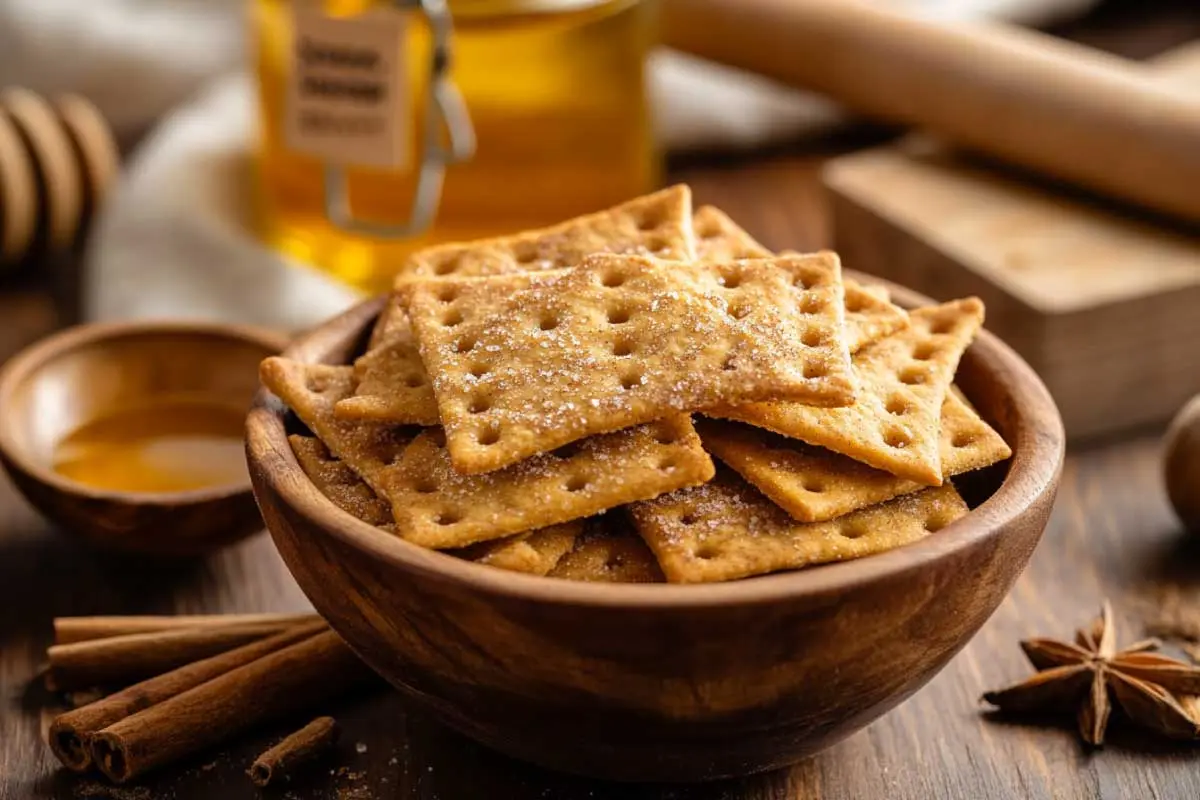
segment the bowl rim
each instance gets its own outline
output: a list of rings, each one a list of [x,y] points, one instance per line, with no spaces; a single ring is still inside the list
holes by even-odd
[[[1065,454],[1065,435],[1061,419],[1047,388],[1029,365],[996,336],[983,329],[972,345],[978,356],[1006,375],[1018,421],[1010,468],[999,489],[966,516],[918,542],[864,558],[724,582],[692,584],[612,584],[571,581],[512,572],[472,563],[389,536],[337,507],[307,480],[291,450],[284,424],[285,405],[262,387],[247,418],[247,455],[257,495],[260,479],[290,510],[304,518],[310,527],[396,569],[419,572],[426,577],[468,585],[472,590],[500,597],[551,604],[661,609],[760,604],[843,592],[884,578],[894,578],[997,536],[1012,522],[1056,489]],[[364,301],[295,340],[282,355],[315,364],[314,351],[351,336],[361,339],[386,302],[386,294]],[[911,308],[935,302],[917,292],[873,276],[846,270],[845,276],[887,288],[900,305]]]
[[[281,352],[288,346],[289,337],[277,331],[257,326],[204,321],[137,320],[127,321],[82,323],[59,330],[27,346],[8,359],[0,369],[0,409],[7,409],[18,386],[55,359],[80,348],[102,342],[162,335],[182,335],[217,338],[259,346],[269,352]],[[25,448],[19,445],[14,434],[16,420],[7,414],[0,418],[0,457],[36,481],[64,494],[94,500],[130,505],[173,508],[181,505],[218,500],[242,494],[251,489],[249,477],[232,483],[174,492],[144,492],[101,489],[66,478],[30,456]]]

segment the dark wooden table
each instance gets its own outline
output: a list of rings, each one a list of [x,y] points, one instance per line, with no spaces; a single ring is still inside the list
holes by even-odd
[[[1124,638],[1137,636],[1164,588],[1186,593],[1200,606],[1200,535],[1183,533],[1168,509],[1160,476],[1157,430],[1071,451],[1056,511],[1031,565],[994,617],[938,677],[905,704],[848,740],[789,770],[720,784],[691,787],[609,785],[553,774],[506,759],[436,725],[386,691],[332,709],[344,723],[344,737],[331,764],[288,789],[259,793],[243,775],[252,757],[287,727],[259,731],[228,748],[163,771],[132,788],[114,790],[58,769],[40,734],[52,701],[33,679],[56,615],[281,611],[304,609],[307,603],[263,534],[203,561],[169,565],[91,552],[45,523],[0,479],[0,800],[35,798],[253,798],[411,798],[457,800],[464,798],[657,798],[661,800],[749,800],[821,798],[1177,798],[1200,798],[1200,752],[1188,746],[1161,746],[1132,731],[1119,731],[1108,748],[1092,754],[1082,749],[1070,727],[1029,727],[988,719],[977,702],[981,691],[1025,676],[1029,669],[1015,642],[1034,633],[1065,636],[1092,616],[1104,596],[1113,599]],[[710,159],[674,166],[675,177],[692,183],[699,202],[717,202],[771,246],[807,249],[825,244],[826,223],[816,170],[827,155],[869,142],[880,134],[866,133],[834,142],[723,162]],[[1139,57],[1200,35],[1200,15],[1190,3],[1167,3],[1150,18],[1134,16],[1138,3],[1108,6],[1068,34]],[[64,314],[46,279],[36,277],[0,283],[0,360],[60,324]]]

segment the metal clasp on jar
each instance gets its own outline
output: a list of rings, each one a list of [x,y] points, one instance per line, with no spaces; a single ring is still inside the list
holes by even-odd
[[[342,230],[381,238],[409,238],[425,232],[433,223],[440,201],[446,166],[468,160],[474,156],[476,142],[473,127],[463,98],[449,76],[452,59],[453,21],[446,0],[394,0],[394,5],[401,9],[418,8],[428,21],[432,35],[430,77],[426,94],[421,164],[408,221],[399,225],[374,223],[356,219],[350,207],[346,172],[342,166],[327,161],[324,168],[324,205],[327,219]]]

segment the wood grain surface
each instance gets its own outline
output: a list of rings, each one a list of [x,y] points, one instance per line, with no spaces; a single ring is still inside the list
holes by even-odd
[[[117,791],[59,769],[39,734],[49,699],[34,678],[56,615],[296,611],[308,606],[266,537],[260,535],[201,561],[174,565],[89,551],[73,538],[54,532],[0,478],[0,800],[114,798],[118,800],[238,800],[242,798],[454,800],[481,798],[580,800],[799,800],[803,798],[917,800],[972,798],[1065,798],[1200,798],[1200,750],[1159,744],[1119,726],[1109,747],[1091,755],[1081,748],[1069,721],[1058,727],[1030,727],[987,719],[977,700],[982,691],[1025,676],[1029,670],[1015,640],[1037,634],[1064,636],[1092,616],[1105,595],[1114,601],[1121,640],[1141,634],[1140,624],[1166,586],[1189,592],[1200,606],[1200,536],[1184,533],[1169,512],[1159,471],[1159,430],[1149,432],[1070,451],[1056,509],[1033,562],[994,617],[932,683],[867,729],[794,768],[738,781],[698,786],[631,786],[584,781],[538,770],[495,754],[410,711],[394,692],[374,694],[327,709],[345,726],[333,757],[297,784],[261,793],[244,774],[256,755],[312,716],[252,734],[222,752],[208,754]],[[827,218],[815,174],[824,158],[863,141],[852,138],[830,145],[760,155],[750,161],[706,161],[676,166],[672,178],[692,182],[699,201],[719,204],[771,247],[812,248],[826,243]],[[1200,33],[1200,15],[1191,1],[1164,4],[1162,13],[1131,33],[1126,23],[1146,5],[1130,1],[1103,11],[1072,34],[1133,55],[1150,55]],[[0,361],[65,318],[40,282],[0,283]]]

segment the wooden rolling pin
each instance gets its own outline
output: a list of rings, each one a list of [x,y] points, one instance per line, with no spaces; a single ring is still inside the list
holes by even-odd
[[[1142,65],[1030,30],[993,23],[943,24],[925,21],[852,0],[663,0],[663,30],[667,45],[824,94],[870,117],[930,129],[957,143],[1027,168],[1160,211],[1200,223],[1200,89],[1193,93],[1166,86]]]

